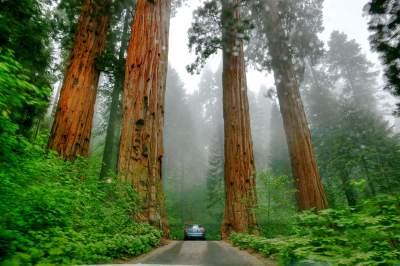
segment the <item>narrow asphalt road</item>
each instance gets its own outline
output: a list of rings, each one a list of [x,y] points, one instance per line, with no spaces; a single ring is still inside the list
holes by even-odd
[[[247,266],[276,265],[274,262],[258,257],[252,255],[244,251],[242,251],[222,241],[175,241],[154,251],[144,256],[130,262],[128,265],[205,265],[228,266]]]

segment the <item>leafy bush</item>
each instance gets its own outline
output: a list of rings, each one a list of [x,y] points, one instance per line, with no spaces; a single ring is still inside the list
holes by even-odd
[[[46,154],[41,145],[33,145],[27,144],[23,156],[17,156],[14,161],[0,162],[0,265],[65,265],[89,263],[106,262],[116,258],[136,256],[160,244],[161,232],[148,225],[135,223],[132,218],[134,213],[138,211],[139,202],[138,197],[132,186],[115,179],[99,180],[99,160],[88,160],[80,158],[74,163],[66,162],[59,159],[53,154]]]
[[[255,209],[260,227],[260,232],[263,236],[272,237],[290,234],[293,221],[296,214],[295,201],[295,194],[296,190],[292,182],[293,178],[283,175],[279,176],[273,174],[272,170],[264,170],[257,175],[257,208]]]
[[[29,76],[27,72],[14,58],[12,51],[6,51],[0,48],[0,148],[0,161],[11,160],[26,146],[26,140],[22,137],[18,136],[23,130],[24,125],[26,125],[28,120],[32,120],[36,113],[46,108],[47,104],[46,100],[50,92],[50,88],[39,88],[29,82]]]
[[[390,196],[386,195],[367,200],[355,208],[333,209],[324,210],[317,214],[312,212],[306,212],[298,216],[294,229],[294,235],[280,238],[268,238],[243,234],[232,234],[230,238],[234,245],[248,249],[252,249],[266,256],[276,254],[283,265],[288,265],[302,261],[325,263],[329,265],[393,265],[400,263],[400,195]]]

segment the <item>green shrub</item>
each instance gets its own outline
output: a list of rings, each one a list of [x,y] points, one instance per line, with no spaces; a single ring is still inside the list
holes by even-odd
[[[88,160],[80,158],[74,163],[66,162],[59,159],[53,154],[46,154],[40,145],[27,144],[23,156],[15,156],[14,161],[0,162],[0,232],[0,265],[67,265],[104,262],[110,261],[116,258],[137,256],[160,244],[161,232],[148,225],[135,223],[132,218],[138,210],[139,202],[138,196],[131,185],[120,181],[115,178],[104,180],[99,179],[99,160]]]
[[[276,253],[282,265],[298,264],[306,261],[320,265],[324,263],[328,265],[394,265],[400,263],[400,195],[393,196],[385,195],[365,201],[354,209],[348,208],[336,210],[331,208],[317,213],[311,212],[305,212],[297,217],[297,221],[294,227],[295,232],[292,236],[277,238],[268,238],[243,234],[232,234],[230,238],[233,244],[242,248],[252,249],[267,257]]]
[[[18,155],[21,155],[21,151],[26,147],[27,141],[21,134],[28,134],[27,129],[23,127],[31,123],[34,117],[39,113],[46,109],[47,105],[47,99],[50,94],[50,88],[46,87],[40,88],[30,83],[29,73],[24,69],[20,63],[15,60],[12,51],[6,51],[0,48],[0,148],[0,161],[9,161],[13,159]]]

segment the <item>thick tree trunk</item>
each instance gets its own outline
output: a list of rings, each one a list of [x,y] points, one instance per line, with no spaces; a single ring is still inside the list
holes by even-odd
[[[168,236],[168,227],[166,218],[162,188],[162,181],[161,166],[163,154],[164,101],[166,85],[166,79],[168,60],[168,43],[171,0],[137,0],[135,16],[132,26],[132,33],[128,48],[128,55],[126,63],[124,90],[122,127],[118,166],[119,175],[123,179],[131,182],[136,188],[143,201],[143,211],[136,216],[141,221],[147,222],[162,229]]]
[[[269,52],[271,57],[280,106],[288,147],[291,163],[292,171],[297,187],[297,200],[299,209],[302,210],[314,208],[318,210],[323,209],[328,207],[327,201],[321,181],[320,175],[311,141],[311,135],[300,94],[298,79],[296,75],[295,67],[291,60],[288,38],[283,29],[282,22],[278,15],[277,1],[268,1],[270,10],[268,18],[272,23],[266,25],[266,30],[269,35]]]
[[[112,98],[110,106],[110,115],[108,121],[105,143],[102,162],[102,166],[100,174],[102,178],[106,177],[110,172],[115,173],[116,171],[116,162],[115,158],[117,154],[115,147],[118,125],[120,122],[120,97],[123,86],[124,78],[124,71],[125,53],[127,49],[128,40],[130,31],[129,26],[129,18],[132,14],[127,9],[125,16],[123,30],[121,40],[121,46],[119,51],[118,60],[118,65],[115,74],[115,80],[112,94]]]
[[[223,103],[225,142],[225,159],[224,168],[225,190],[225,203],[224,218],[222,226],[222,239],[227,238],[232,231],[239,232],[252,232],[256,230],[257,225],[254,210],[256,203],[255,180],[255,169],[250,124],[249,106],[248,102],[245,66],[242,40],[237,38],[237,30],[233,25],[240,19],[239,0],[223,0],[223,4],[222,17],[224,37],[223,50]]]
[[[106,42],[110,19],[111,15],[109,11],[112,0],[85,0],[82,7],[75,38],[73,48],[65,76],[65,81],[61,93],[55,118],[53,124],[49,141],[48,148],[57,151],[64,159],[73,160],[77,155],[88,156],[95,100],[100,72],[95,65],[96,58],[103,52]]]

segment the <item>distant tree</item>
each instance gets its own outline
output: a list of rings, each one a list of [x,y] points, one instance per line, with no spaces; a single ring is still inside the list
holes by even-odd
[[[216,222],[221,222],[223,217],[224,201],[225,197],[224,192],[224,135],[222,97],[222,64],[215,73],[207,66],[203,71],[199,88],[199,92],[204,112],[203,119],[205,123],[205,128],[207,132],[207,149],[208,157],[206,178],[207,198],[207,210],[210,217]],[[214,231],[219,231],[219,225],[217,225]]]
[[[130,28],[129,26],[132,19],[131,8],[126,8],[125,12],[121,12],[123,15],[121,34],[108,43],[115,44],[120,41],[120,46],[117,52],[118,54],[114,61],[111,74],[114,82],[112,90],[111,99],[108,110],[109,110],[109,115],[103,154],[101,173],[99,174],[104,178],[110,171],[114,173],[116,172],[116,159],[118,151],[118,146],[115,142],[119,143],[119,137],[117,132],[120,127],[121,103],[121,94],[125,75],[124,71],[125,57],[129,38]],[[110,51],[111,53],[115,53],[115,51]]]
[[[216,131],[223,132],[223,107],[222,103],[223,99],[222,94],[222,64],[215,73],[208,67],[203,70],[199,86],[199,95],[201,104],[201,108],[203,111],[203,119],[207,125],[207,131],[203,133],[207,134],[207,139],[214,138],[216,134],[220,134]]]
[[[211,217],[214,217],[215,220],[221,221],[223,217],[224,201],[224,143],[223,132],[218,132],[213,138],[210,150],[210,156],[208,161],[207,182],[207,206]]]
[[[162,183],[163,138],[165,94],[168,63],[168,49],[171,0],[138,0],[136,5],[135,16],[133,20],[125,68],[125,76],[121,135],[118,162],[118,172],[121,179],[129,181],[135,186],[143,202],[142,212],[137,215],[138,220],[149,223],[163,230],[167,237],[169,233],[165,210]]]
[[[167,81],[167,86],[165,104],[165,129],[164,133],[165,143],[164,147],[165,153],[165,161],[163,165],[165,166],[165,175],[181,177],[182,165],[185,165],[185,168],[191,169],[191,173],[186,173],[187,177],[191,174],[195,175],[198,174],[195,164],[196,160],[191,156],[201,157],[202,159],[201,150],[204,147],[199,147],[198,143],[197,124],[200,128],[204,125],[201,120],[195,118],[192,113],[192,109],[190,104],[192,95],[187,95],[185,91],[183,83],[175,69],[169,66]],[[190,152],[186,149],[182,149],[182,147],[190,147]]]
[[[104,51],[111,17],[110,7],[112,1],[96,1],[86,0],[83,4],[74,40],[73,48],[69,58],[69,62],[67,67],[63,86],[48,144],[48,148],[57,151],[59,155],[69,160],[73,160],[77,155],[88,156],[95,100],[100,72],[96,65],[96,61]]]
[[[318,66],[310,69],[306,76],[304,89],[318,160],[323,178],[327,188],[328,197],[331,205],[336,206],[341,204],[343,195],[349,205],[355,205],[362,196],[372,196],[378,193],[389,193],[394,188],[398,186],[397,166],[392,163],[394,158],[399,157],[399,139],[392,131],[377,110],[377,101],[374,94],[377,90],[376,82],[377,74],[371,70],[371,65],[361,53],[357,42],[347,40],[347,36],[334,31],[329,42],[329,49],[326,55]]]
[[[331,35],[329,42],[328,41],[329,50],[326,55],[330,74],[332,81],[338,84],[341,80],[345,82],[341,85],[342,90],[340,94],[341,98],[349,100],[357,106],[371,110],[373,113],[376,109],[376,100],[374,95],[376,92],[376,81],[378,72],[371,70],[372,65],[361,52],[361,46],[353,40],[348,40],[346,35],[335,30]]]
[[[266,97],[265,93],[267,92],[266,88],[261,87],[257,95],[255,95],[249,91],[249,99],[251,119],[252,136],[253,142],[255,162],[257,172],[264,170],[268,168],[268,158],[272,152],[269,148],[271,127],[270,128],[271,116],[271,105],[270,100]]]
[[[254,23],[255,27],[253,48],[251,56],[254,62],[259,68],[273,70],[276,84],[280,108],[286,135],[293,175],[297,185],[297,194],[298,206],[301,210],[313,208],[324,209],[328,206],[316,161],[311,139],[311,136],[300,95],[299,87],[304,75],[305,59],[315,60],[321,52],[321,42],[318,38],[317,34],[322,31],[322,0],[303,1],[291,0],[278,1],[272,0],[261,1],[255,0],[251,4]]]
[[[370,40],[372,46],[381,56],[383,63],[385,66],[385,74],[387,81],[386,88],[390,90],[395,96],[400,96],[400,38],[399,34],[400,20],[400,3],[396,0],[369,0],[365,7],[370,19],[368,25],[372,34]],[[400,104],[398,104],[398,112],[400,109]]]
[[[270,153],[269,157],[268,164],[274,176],[289,176],[291,172],[290,160],[285,136],[285,132],[283,127],[283,123],[279,108],[275,102],[273,102],[271,110],[271,117],[270,126],[271,130],[269,140],[270,138],[269,147]]]
[[[171,237],[176,237],[180,235],[184,222],[188,220],[189,215],[188,210],[190,207],[189,203],[192,199],[193,193],[189,192],[190,178],[197,173],[195,166],[195,161],[192,157],[193,154],[198,155],[194,138],[195,134],[195,130],[194,123],[199,122],[194,120],[190,112],[188,98],[185,92],[183,83],[175,69],[169,66],[167,79],[165,103],[164,156],[162,168],[164,178],[163,183],[166,199],[166,206],[168,214],[169,225],[171,230]],[[190,151],[181,147],[191,147]]]

